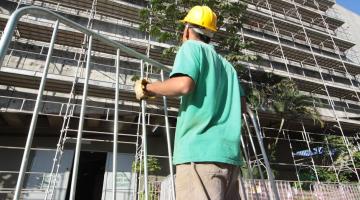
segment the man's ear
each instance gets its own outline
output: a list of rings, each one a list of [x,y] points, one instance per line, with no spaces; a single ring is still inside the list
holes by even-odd
[[[187,27],[186,26],[185,33],[185,38],[188,40],[190,36],[190,29]]]

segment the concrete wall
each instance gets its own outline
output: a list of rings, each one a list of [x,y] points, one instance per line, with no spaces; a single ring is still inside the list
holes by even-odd
[[[336,4],[334,7],[334,10],[338,13],[336,14],[345,21],[345,24],[342,26],[346,29],[345,30],[347,29],[349,34],[349,38],[352,42],[356,43],[355,47],[353,48],[356,52],[357,50],[357,56],[359,56],[360,54],[360,15],[357,14],[345,8],[340,5]]]

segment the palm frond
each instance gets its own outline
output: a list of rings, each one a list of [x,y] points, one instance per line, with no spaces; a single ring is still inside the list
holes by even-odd
[[[316,123],[320,124],[321,127],[323,127],[324,123],[318,111],[314,106],[314,102],[318,104],[321,102],[312,97],[302,94],[297,87],[295,82],[289,79],[276,77],[276,76],[271,74],[267,74],[262,81],[261,85],[263,89],[255,89],[251,90],[248,100],[255,110],[261,106],[265,107],[269,110],[273,111],[278,114],[283,118],[284,114],[289,114],[298,117],[303,117],[312,119]],[[275,84],[274,81],[278,81]]]

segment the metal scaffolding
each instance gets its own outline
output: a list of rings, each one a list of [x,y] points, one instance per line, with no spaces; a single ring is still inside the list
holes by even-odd
[[[139,173],[132,173],[131,179],[137,180],[130,196],[139,199],[150,194],[158,198],[175,199],[171,151],[171,137],[176,119],[178,99],[157,99],[139,103],[134,101],[131,78],[136,77],[163,80],[172,63],[172,58],[162,58],[161,52],[172,45],[157,42],[137,29],[141,21],[138,14],[146,5],[145,1],[107,0],[10,0],[0,4],[10,12],[0,14],[0,26],[3,30],[11,12],[21,12],[28,5],[39,6],[67,17],[56,16],[61,22],[41,16],[37,17],[31,12],[20,19],[15,30],[15,36],[5,41],[9,48],[0,50],[4,58],[0,66],[1,108],[0,127],[4,122],[16,124],[18,120],[10,119],[15,112],[28,116],[33,113],[31,124],[36,124],[37,119],[46,116],[50,119],[61,118],[57,134],[51,135],[56,141],[52,148],[39,145],[31,145],[34,133],[39,131],[35,125],[30,126],[27,145],[20,145],[0,142],[0,150],[24,150],[24,161],[19,171],[0,169],[1,174],[20,174],[16,187],[0,188],[0,194],[10,195],[15,192],[14,199],[18,199],[33,191],[40,191],[45,199],[55,199],[61,184],[58,177],[64,163],[63,158],[66,150],[75,149],[70,195],[70,200],[75,198],[77,171],[82,144],[90,143],[109,144],[103,151],[112,152],[111,181],[111,200],[116,198],[119,163],[117,153],[131,151],[134,155],[134,166],[140,165]],[[259,87],[258,77],[262,74],[271,73],[294,80],[301,92],[321,100],[323,104],[313,104],[322,113],[326,126],[322,128],[313,124],[309,119],[296,119],[280,132],[277,128],[278,116],[259,109],[252,119],[257,119],[261,128],[256,132],[256,122],[247,124],[244,128],[242,148],[245,162],[239,191],[244,199],[358,199],[360,194],[359,181],[360,166],[354,156],[359,151],[360,109],[359,84],[360,64],[357,55],[350,57],[354,43],[344,37],[343,22],[332,9],[335,0],[246,0],[248,7],[246,13],[247,20],[239,35],[244,41],[255,43],[244,53],[256,55],[262,60],[258,62],[242,62],[248,72],[241,82],[248,88]],[[30,171],[26,163],[32,151],[52,151],[53,159],[47,172]],[[156,157],[162,159],[162,165],[169,165],[162,173],[170,176],[162,182],[147,171],[147,157]],[[163,129],[167,145],[163,145],[165,153],[147,150],[154,147],[146,145],[157,129]],[[23,184],[31,174],[41,177],[43,187],[28,188]],[[347,175],[354,179],[354,183],[344,183],[341,177]],[[324,172],[333,175],[334,179],[324,182]],[[152,70],[152,65],[166,69],[159,72]],[[79,29],[72,21],[76,21],[84,27]],[[342,160],[337,159],[339,154],[348,159]],[[270,149],[275,140],[277,145]],[[273,155],[274,147],[278,153]]]
[[[144,70],[144,63],[150,64],[163,69],[168,69],[167,67],[131,49],[98,34],[59,15],[42,8],[36,7],[27,7],[18,10],[13,14],[8,23],[1,41],[2,48],[1,57],[2,62],[7,50],[8,46],[18,19],[25,14],[30,14],[35,11],[42,14],[51,17],[55,17],[57,20],[54,27],[53,34],[49,47],[44,70],[41,81],[30,127],[26,146],[24,152],[15,192],[14,199],[20,198],[27,162],[28,161],[37,120],[40,110],[40,106],[47,76],[50,62],[59,25],[59,21],[64,24],[83,32],[86,36],[87,51],[86,60],[86,71],[84,77],[83,91],[80,109],[74,160],[70,193],[70,199],[75,199],[75,195],[80,154],[82,140],[83,140],[84,125],[87,97],[89,85],[89,80],[91,69],[92,46],[94,38],[117,49],[116,66],[117,76],[116,81],[115,113],[118,113],[119,91],[119,85],[118,81],[119,74],[120,50],[141,60],[141,75],[143,78]],[[144,187],[145,199],[148,199],[148,182],[147,151],[146,130],[145,109],[146,105],[144,99],[141,103],[141,119],[142,129],[141,143],[143,156],[144,170]],[[116,199],[116,176],[117,142],[118,130],[117,125],[118,115],[114,114],[114,133],[113,148],[114,152],[113,171],[113,199]],[[52,177],[54,171],[55,165],[59,166],[62,158],[58,159],[57,154],[61,156],[63,148],[62,143],[66,142],[61,134],[55,156],[50,178],[50,182],[44,199],[47,199],[50,187],[55,187],[56,183],[56,177]],[[167,136],[170,137],[166,99],[164,97],[165,122],[166,124]],[[68,129],[61,128],[62,135]],[[168,167],[172,167],[171,159]],[[70,97],[68,102],[70,102],[72,94],[70,92]],[[51,200],[53,195],[52,191],[50,196]],[[74,83],[71,90],[74,91]],[[167,148],[171,151],[171,145]],[[65,119],[70,116],[64,115]],[[64,120],[64,126],[67,120]],[[76,80],[77,72],[74,80]],[[166,139],[170,142],[170,138]],[[163,77],[163,73],[160,75]]]

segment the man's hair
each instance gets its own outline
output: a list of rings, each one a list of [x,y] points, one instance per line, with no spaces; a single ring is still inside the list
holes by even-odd
[[[192,29],[193,32],[196,36],[198,38],[203,42],[209,44],[211,40],[211,38],[205,35],[199,33],[193,30]]]
[[[209,44],[211,40],[211,37],[208,36],[204,34],[201,34],[205,32],[205,34],[207,30],[206,30],[203,28],[199,26],[193,24],[189,24],[189,22],[187,25],[189,29],[191,29],[195,36],[203,42]]]

